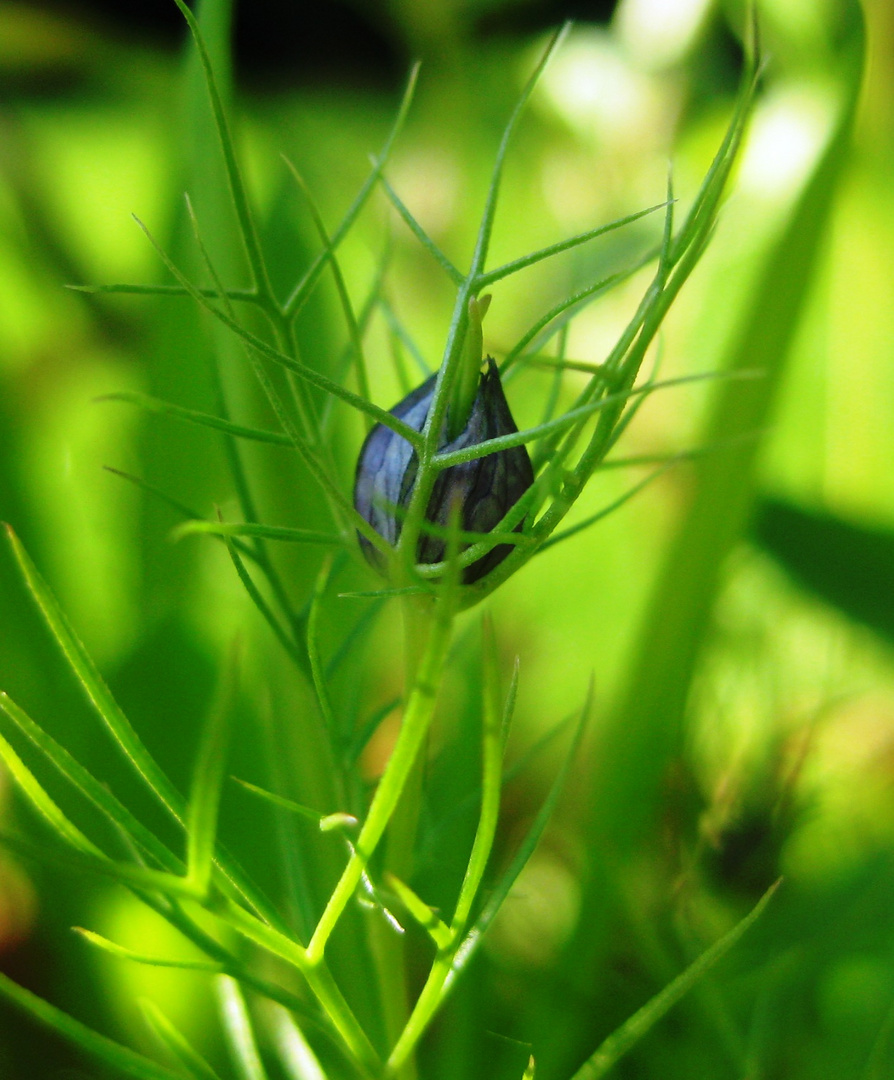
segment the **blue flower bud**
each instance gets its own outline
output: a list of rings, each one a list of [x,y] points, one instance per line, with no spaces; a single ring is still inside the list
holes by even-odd
[[[533,470],[526,448],[520,445],[444,469],[437,477],[426,512],[426,521],[446,529],[453,500],[458,500],[461,509],[460,526],[463,530],[484,533],[491,531],[534,481]],[[418,467],[417,453],[403,437],[379,423],[369,432],[358,458],[353,501],[359,513],[392,546],[398,545],[405,513],[412,498]],[[438,451],[453,452],[517,430],[502,388],[499,371],[492,357],[487,358],[467,423],[456,438],[449,440],[446,421]],[[415,430],[422,431],[431,405],[436,377],[432,376],[391,410],[391,414]],[[463,581],[468,584],[480,579],[510,554],[513,544],[500,544],[463,570]],[[439,563],[446,557],[446,539],[422,531],[415,556],[420,564]],[[385,570],[383,556],[365,537],[358,537],[367,560],[379,571]]]

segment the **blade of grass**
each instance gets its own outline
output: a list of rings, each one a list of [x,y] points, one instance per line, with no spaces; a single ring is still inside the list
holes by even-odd
[[[738,334],[734,335],[723,370],[729,374],[751,368],[758,357],[766,377],[741,383],[723,383],[698,442],[719,447],[716,452],[701,458],[689,507],[669,545],[646,615],[638,654],[634,657],[614,714],[603,730],[603,743],[593,790],[600,794],[592,825],[603,853],[625,851],[645,822],[665,762],[682,734],[682,718],[695,665],[709,625],[711,609],[726,559],[743,531],[753,498],[759,441],[754,434],[767,430],[769,416],[825,238],[834,191],[845,165],[862,69],[862,32],[856,27],[842,54],[843,98],[839,123],[795,203],[787,223],[770,249],[759,284],[745,306]]]
[[[487,866],[494,840],[498,821],[502,783],[502,764],[504,741],[504,731],[508,731],[516,694],[511,693],[505,710],[500,700],[499,681],[499,662],[492,620],[488,616],[482,624],[482,761],[481,804],[478,824],[472,848],[449,930],[454,938],[464,931]],[[517,686],[517,679],[513,679],[513,687]]]
[[[323,733],[329,752],[328,764],[331,770],[337,798],[344,805],[345,783],[339,746],[340,728],[326,680],[320,653],[319,636],[319,622],[321,605],[332,573],[332,559],[329,555],[323,562],[315,581],[307,624],[307,650],[311,668],[311,672],[319,713],[323,723]]]
[[[610,1072],[621,1058],[694,986],[734,947],[746,932],[761,916],[779,885],[778,881],[762,897],[752,911],[629,1019],[603,1041],[600,1046],[575,1073],[571,1080],[600,1080]]]
[[[711,611],[727,558],[742,533],[752,505],[759,441],[754,435],[767,429],[770,412],[827,230],[832,199],[845,163],[861,74],[863,44],[858,3],[849,4],[855,22],[842,40],[843,48],[837,68],[842,76],[842,108],[837,126],[795,202],[786,223],[769,250],[757,287],[744,305],[740,326],[731,341],[724,370],[742,370],[759,358],[767,377],[741,385],[724,384],[707,418],[701,444],[730,443],[702,459],[686,512],[668,545],[616,706],[602,728],[591,791],[597,794],[589,810],[587,830],[598,858],[584,887],[581,923],[587,934],[577,933],[568,948],[563,972],[575,985],[593,978],[605,949],[608,917],[605,879],[638,843],[653,814],[667,763],[675,756],[685,734],[685,709],[695,668],[711,624]],[[549,1035],[560,1042],[566,1029],[561,1023]],[[583,1020],[576,1014],[566,1017],[569,1026]]]
[[[115,701],[88,654],[70,626],[53,596],[10,527],[6,526],[8,540],[24,580],[52,634],[97,713],[139,775],[179,824],[183,825],[185,814],[185,801],[170,782],[146,749]],[[281,925],[281,920],[259,891],[249,880],[230,855],[222,852],[218,860],[228,880],[248,901],[254,909],[275,925]],[[231,541],[225,538],[232,557],[238,566],[242,565]],[[182,893],[195,896],[195,890],[184,882],[179,888]],[[161,878],[176,882],[182,879],[162,874]]]
[[[104,1036],[14,982],[4,974],[0,972],[0,993],[9,1003],[87,1054],[133,1080],[183,1080],[181,1073],[172,1071]]]

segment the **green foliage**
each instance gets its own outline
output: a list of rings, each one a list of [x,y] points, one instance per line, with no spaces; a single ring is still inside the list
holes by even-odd
[[[262,206],[242,162],[251,157],[232,121],[228,2],[190,7],[175,0],[192,34],[187,113],[201,129],[203,150],[171,241],[136,220],[172,283],[76,285],[90,304],[129,294],[151,304],[172,338],[158,345],[157,381],[101,394],[167,432],[181,487],[172,492],[149,451],[146,478],[115,469],[140,495],[146,549],[154,526],[180,581],[169,597],[147,558],[143,598],[187,673],[173,694],[171,743],[160,737],[168,678],[134,661],[114,672],[93,658],[13,528],[7,527],[9,566],[34,623],[35,653],[69,688],[32,709],[33,688],[0,696],[0,759],[49,842],[3,828],[5,848],[37,871],[84,882],[155,918],[157,941],[79,928],[75,944],[136,984],[111,995],[119,1010],[138,1000],[163,1065],[114,1041],[2,974],[0,996],[113,1076],[315,1080],[517,1075],[597,1080],[638,1054],[650,1075],[695,1075],[726,1057],[748,1076],[777,1070],[762,1034],[787,971],[786,949],[809,951],[794,927],[801,893],[771,930],[776,872],[738,894],[710,880],[711,806],[674,807],[664,791],[698,727],[689,717],[716,639],[724,570],[746,531],[758,484],[758,452],[807,305],[849,151],[863,60],[863,30],[852,2],[834,44],[838,113],[831,133],[770,241],[756,285],[740,302],[719,375],[647,371],[669,311],[709,250],[760,94],[758,43],[747,48],[740,85],[701,182],[678,201],[671,179],[662,202],[501,260],[500,216],[525,115],[548,68],[568,46],[568,27],[553,35],[508,113],[466,262],[446,253],[388,176],[410,127],[419,69],[414,67],[381,150],[333,229],[326,224],[332,199],[287,158],[283,193]],[[522,631],[501,617],[502,585],[551,573],[554,555],[685,460],[698,464],[611,709],[604,704],[603,657],[586,656],[595,673],[570,714],[559,670],[546,672],[535,709],[526,704],[525,663],[506,661]],[[419,432],[374,402],[384,384],[412,388],[406,357],[428,370],[391,287],[393,240],[376,259],[353,245],[377,194],[408,230],[452,304],[429,412]],[[579,269],[522,315],[528,329],[495,330],[501,372],[525,411],[520,430],[454,452],[438,449],[474,400],[491,298],[562,255]],[[519,445],[530,448],[536,481],[488,534],[464,530],[455,504],[445,526],[427,521],[429,498],[442,471]],[[417,473],[394,549],[354,508],[348,492],[357,433],[384,424],[413,447]],[[711,380],[719,384],[692,449],[616,453],[646,403]],[[189,597],[203,573],[246,596],[204,616],[217,638],[213,665],[189,644]],[[794,820],[779,747],[771,741],[750,797],[771,828]],[[200,980],[214,1015],[205,1021],[139,989],[150,976]],[[612,341],[597,363],[572,337],[593,301],[619,296]],[[373,589],[356,551],[358,533],[383,554],[388,581]],[[463,585],[463,570],[500,544],[513,550],[478,582]],[[310,215],[315,255],[303,252],[286,208],[298,200]],[[214,482],[184,448],[215,439],[223,447]],[[447,542],[443,562],[416,566],[418,539],[429,533]],[[100,723],[117,758],[95,749],[70,701]],[[592,503],[596,482],[645,465],[647,473]],[[881,1076],[890,1020],[864,1054]],[[589,624],[603,617],[588,582],[575,582]],[[771,528],[780,506],[767,503],[762,524],[765,543],[785,548]],[[866,611],[827,586],[820,591],[860,619]],[[683,851],[677,864],[660,848],[665,829]],[[278,230],[295,242],[287,261],[276,248]],[[298,524],[266,521],[297,504]],[[498,1051],[488,1030],[513,1032]],[[206,363],[204,391],[188,380]],[[658,894],[667,911],[641,913]],[[618,244],[614,260],[593,242]],[[488,600],[480,622],[466,612]],[[395,363],[384,373],[383,340]]]

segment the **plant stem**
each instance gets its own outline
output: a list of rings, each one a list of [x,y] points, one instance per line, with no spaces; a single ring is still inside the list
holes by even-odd
[[[394,750],[377,789],[355,848],[343,873],[330,898],[307,948],[307,961],[313,965],[322,959],[326,944],[343,912],[353,896],[371,857],[383,836],[399,802],[422,746],[434,712],[440,675],[449,647],[455,605],[449,595],[437,599],[431,614],[431,627],[407,702],[402,725]]]

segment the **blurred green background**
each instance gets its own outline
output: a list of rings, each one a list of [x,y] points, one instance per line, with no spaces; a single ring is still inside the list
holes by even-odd
[[[685,531],[700,466],[682,463],[610,518],[531,563],[490,601],[506,671],[521,657],[515,759],[578,706],[595,678],[596,716],[560,810],[477,964],[421,1052],[424,1077],[520,1076],[532,1045],[546,1076],[567,1076],[602,1039],[738,918],[780,874],[786,884],[762,922],[728,962],[617,1069],[626,1077],[882,1077],[894,1074],[894,490],[894,272],[894,10],[887,0],[865,0],[866,64],[853,138],[838,152],[813,256],[791,270],[805,275],[769,412],[748,436],[759,449],[755,484],[743,493],[744,533],[716,566],[663,563]],[[132,389],[214,412],[211,349],[219,352],[233,409],[243,421],[273,426],[235,348],[185,300],[78,294],[65,283],[168,281],[132,212],[198,277],[180,195],[189,190],[218,265],[236,287],[245,281],[227,210],[220,156],[174,4],[5,3],[0,9],[0,514],[23,538],[144,740],[183,788],[222,653],[240,627],[249,642],[241,727],[230,771],[313,804],[326,785],[314,760],[310,697],[241,590],[222,546],[202,537],[171,543],[177,511],[102,466],[128,471],[203,516],[239,517],[222,446],[211,434],[96,397]],[[683,206],[691,199],[725,129],[741,68],[745,5],[737,0],[623,0],[618,4],[482,0],[236,4],[232,71],[237,135],[276,286],[284,295],[317,251],[312,222],[279,154],[297,163],[334,228],[385,138],[412,57],[423,61],[419,91],[387,176],[423,225],[459,266],[469,257],[499,133],[551,27],[570,16],[578,21],[534,97],[509,159],[493,247],[493,264],[663,199],[668,159]],[[842,53],[856,14],[847,0],[766,0],[758,4],[767,63],[764,87],[712,247],[668,318],[660,346],[664,376],[715,370],[735,354],[761,284],[786,274],[779,245],[848,97]],[[68,928],[84,924],[124,944],[169,955],[185,948],[125,892],[0,855],[0,967],[25,985],[126,1043],[150,1047],[134,999],[148,995],[215,1054],[210,999],[201,977],[133,968],[91,952]],[[163,832],[166,828],[106,742],[31,608],[5,549],[0,556],[0,685]],[[451,894],[471,828],[477,621],[464,622],[435,744],[417,890],[433,902]],[[450,286],[379,196],[341,247],[343,269],[359,306],[388,251],[386,299],[430,367],[438,364],[453,302]],[[485,344],[499,357],[542,310],[605,271],[629,263],[655,236],[649,221],[515,277],[495,290]],[[289,873],[309,876],[321,901],[339,857],[231,786],[224,800],[224,834],[287,908]],[[396,615],[386,608],[334,669],[336,701],[346,717],[369,717],[401,692]],[[722,387],[710,383],[658,393],[642,408],[619,453],[656,457],[702,444]],[[306,474],[276,447],[246,453],[263,521],[313,527],[326,513]],[[0,1010],[0,1078],[106,1075],[10,1012]],[[706,582],[706,619],[692,618],[693,651],[667,701],[649,663],[688,576]],[[632,313],[644,280],[638,276],[574,320],[568,356],[598,362]],[[327,277],[298,321],[303,359],[323,371],[337,372],[347,336]],[[559,762],[558,739],[533,755],[507,790],[500,845],[505,857],[536,810]],[[400,397],[388,321],[380,311],[368,332],[374,400],[387,407]],[[533,368],[506,388],[520,424],[537,422],[552,376]],[[600,473],[576,512],[583,519],[645,474],[634,467]],[[333,657],[368,608],[331,598],[323,644]],[[292,550],[275,552],[298,605],[306,596],[320,563]],[[339,466],[348,490],[363,427],[339,412]],[[2,828],[32,826],[0,774]],[[338,589],[375,587],[360,563],[340,570]]]

